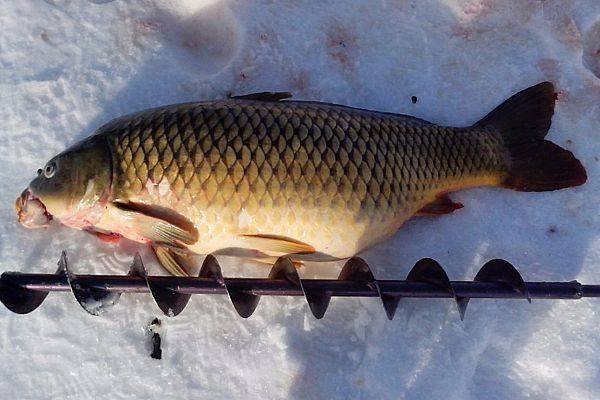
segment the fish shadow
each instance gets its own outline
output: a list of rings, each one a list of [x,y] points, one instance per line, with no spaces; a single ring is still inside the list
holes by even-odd
[[[301,366],[291,387],[289,397],[294,399],[439,398],[453,399],[476,398],[502,399],[531,397],[533,392],[526,378],[520,380],[513,377],[523,356],[555,313],[558,302],[538,300],[530,304],[523,300],[472,300],[463,323],[454,304],[449,300],[427,299],[402,299],[395,320],[388,321],[381,305],[376,299],[336,299],[325,318],[312,324],[310,329],[289,328],[288,341],[290,351]],[[578,278],[584,265],[586,253],[597,234],[585,216],[597,213],[598,201],[581,201],[592,198],[598,170],[591,153],[582,151],[578,156],[588,169],[589,181],[584,187],[546,193],[519,193],[503,189],[483,188],[452,194],[452,198],[464,204],[465,209],[450,215],[433,218],[415,218],[407,222],[393,238],[360,254],[372,267],[377,279],[404,279],[417,260],[427,257],[436,259],[445,269],[451,280],[472,280],[483,263],[495,258],[503,258],[514,264],[526,281],[569,281]],[[429,76],[460,76],[464,58],[475,57],[491,27],[480,26],[477,21],[463,22],[443,2],[427,1],[421,9],[435,8],[434,19],[465,38],[464,55],[441,65],[429,66],[419,84],[408,75],[396,74],[393,86],[400,92],[408,86],[420,100],[431,96],[432,88],[428,86]],[[528,83],[510,82],[506,93],[486,97],[486,103],[469,112],[466,121],[449,121],[455,105],[444,107],[446,116],[437,111],[417,116],[436,122],[469,126],[519,89],[551,77],[541,71],[529,71],[531,75]],[[428,42],[440,39],[411,34],[408,25],[403,35],[390,39],[390,47],[403,48],[402,41],[415,40],[411,45],[414,49],[427,49]],[[550,389],[539,389],[552,383],[522,368],[520,373],[537,379],[537,389],[550,396]],[[473,93],[480,93],[484,84],[464,78],[458,80]],[[364,87],[377,86],[376,74],[360,82]],[[549,141],[565,133],[558,130],[555,125],[550,131]],[[434,56],[425,51],[421,63]],[[573,209],[566,204],[582,202],[580,207]],[[407,106],[393,110],[407,114]],[[461,96],[458,85],[448,83]],[[387,62],[376,58],[369,63]],[[491,62],[484,67],[494,68]]]

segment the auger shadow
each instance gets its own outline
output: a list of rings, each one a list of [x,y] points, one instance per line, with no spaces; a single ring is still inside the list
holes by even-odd
[[[374,299],[349,299],[333,303],[323,320],[310,322],[307,327],[294,325],[288,329],[288,346],[301,366],[289,393],[293,399],[434,398],[458,399],[473,398],[527,398],[528,384],[513,377],[518,358],[543,326],[556,304],[549,301],[536,301],[531,305],[519,300],[474,300],[470,303],[465,322],[461,322],[455,306],[450,300],[402,300],[395,321],[387,321],[381,305]],[[435,218],[416,218],[408,222],[392,239],[361,254],[372,267],[375,277],[381,279],[404,279],[412,266],[421,258],[430,257],[439,261],[452,280],[471,280],[482,265],[493,258],[505,258],[514,264],[527,281],[572,280],[578,276],[591,241],[597,236],[592,225],[583,224],[583,215],[596,212],[597,201],[591,201],[574,214],[564,206],[571,199],[594,197],[591,186],[598,175],[592,152],[576,154],[588,169],[589,181],[585,187],[549,193],[519,193],[493,188],[466,191],[452,195],[466,207],[456,214]],[[466,34],[481,32],[476,20],[464,24],[441,1],[425,2],[436,11],[428,16],[440,23],[455,27]],[[511,81],[503,94],[486,95],[486,107],[473,121],[456,121],[458,125],[469,125],[526,84]],[[429,68],[428,74],[444,76],[459,66],[458,60],[453,67],[444,66]],[[548,138],[562,145],[566,133],[552,127]],[[477,40],[470,37],[462,50],[476,57]],[[542,72],[527,83],[551,79]],[[428,37],[424,36],[414,47],[427,48]],[[396,85],[412,85],[399,76]],[[401,37],[391,39],[401,49]],[[544,206],[544,214],[535,211],[538,206]],[[419,115],[435,122],[435,116]],[[304,320],[313,319],[307,309]],[[582,306],[573,301],[571,307]],[[369,77],[362,84],[369,86]],[[490,40],[480,35],[479,40]],[[557,113],[562,111],[559,103]]]

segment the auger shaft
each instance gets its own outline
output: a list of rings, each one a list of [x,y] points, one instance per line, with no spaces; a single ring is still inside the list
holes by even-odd
[[[303,291],[290,282],[284,279],[240,278],[224,278],[224,286],[211,279],[195,277],[149,276],[146,278],[166,290],[182,294],[228,294],[227,288],[261,296],[304,296]],[[305,290],[323,290],[333,297],[379,297],[383,295],[417,298],[454,298],[448,291],[429,283],[411,282],[404,280],[378,280],[379,291],[371,282],[343,281],[331,279],[305,279],[301,281]],[[531,299],[579,299],[585,297],[600,297],[600,285],[584,285],[572,280],[572,282],[524,282]],[[144,278],[135,276],[103,275],[73,275],[73,279],[80,285],[109,292],[124,293],[148,293],[150,290]],[[4,272],[1,280],[29,290],[51,292],[70,292],[71,287],[66,276],[50,274],[35,274],[12,272]],[[456,297],[514,299],[522,299],[523,295],[504,283],[497,283],[466,281],[450,281]]]
[[[162,311],[171,316],[179,314],[186,306],[192,294],[227,294],[239,316],[248,317],[255,311],[261,296],[304,296],[315,318],[322,318],[332,297],[379,297],[389,319],[392,319],[402,298],[450,298],[456,301],[462,320],[470,298],[525,299],[579,299],[583,297],[600,297],[600,285],[583,285],[575,281],[567,282],[525,282],[517,270],[509,262],[499,259],[490,261],[483,266],[472,281],[451,281],[442,267],[433,259],[421,259],[411,270],[405,280],[376,280],[365,260],[355,257],[347,261],[337,279],[300,279],[298,272],[289,258],[283,257],[276,262],[267,278],[224,278],[216,258],[211,255],[207,256],[197,277],[148,276],[140,256],[136,254],[129,275],[75,275],[70,270],[64,251],[58,263],[59,267],[55,274],[41,274],[5,272],[0,277],[0,301],[13,312],[24,314],[35,310],[51,291],[71,291],[81,306],[91,314],[97,315],[116,303],[122,293],[150,293]]]

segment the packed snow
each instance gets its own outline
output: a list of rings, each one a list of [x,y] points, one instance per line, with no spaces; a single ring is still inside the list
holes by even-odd
[[[502,0],[260,1],[195,0],[177,1],[14,1],[2,0],[0,10],[0,182],[0,271],[54,272],[61,249],[67,250],[75,272],[125,274],[135,252],[140,250],[151,274],[163,273],[148,251],[132,243],[106,244],[86,234],[65,228],[34,232],[18,225],[13,202],[46,160],[114,117],[151,106],[261,91],[293,91],[295,98],[325,101],[378,110],[405,113],[446,125],[470,125],[515,92],[543,80],[552,80],[560,91],[549,139],[574,152],[589,172],[586,186],[549,193],[522,193],[486,187],[452,195],[466,207],[450,216],[411,219],[392,239],[362,254],[378,278],[403,279],[414,263],[423,256],[438,259],[452,279],[472,279],[481,265],[492,258],[505,258],[515,264],[527,280],[573,280],[600,285],[600,3],[596,0]],[[51,293],[41,307],[29,315],[17,315],[0,306],[0,392],[4,398],[33,399],[133,398],[452,399],[596,399],[600,397],[600,300],[560,301],[471,301],[465,322],[460,321],[454,304],[446,300],[403,300],[395,321],[389,321],[376,299],[335,299],[323,320],[315,320],[300,298],[263,298],[256,313],[246,321],[238,317],[225,296],[195,296],[180,317],[162,319],[163,359],[152,359],[147,326],[160,312],[148,295],[123,295],[118,305],[99,317],[87,315],[68,293]],[[268,268],[243,267],[229,259],[221,259],[226,276],[267,276]],[[339,266],[301,268],[302,277],[335,277]]]

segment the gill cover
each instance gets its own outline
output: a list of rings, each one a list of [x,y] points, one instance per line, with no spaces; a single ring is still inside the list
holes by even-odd
[[[111,154],[105,137],[101,136],[93,136],[69,148],[50,160],[42,169],[38,170],[38,176],[30,183],[29,188],[32,195],[43,203],[47,211],[62,222],[73,226],[78,225],[85,226],[98,218],[98,206],[105,202],[110,191],[112,176]]]

